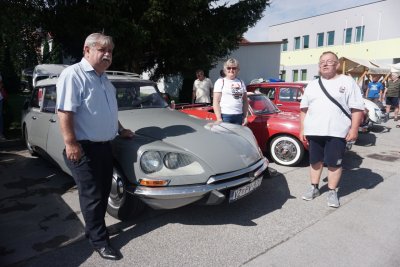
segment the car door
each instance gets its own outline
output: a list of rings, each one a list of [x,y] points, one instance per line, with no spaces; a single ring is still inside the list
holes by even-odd
[[[43,106],[42,111],[48,115],[48,127],[46,145],[46,152],[65,172],[69,173],[69,169],[66,166],[63,157],[62,152],[64,148],[64,142],[61,133],[58,117],[56,113],[56,86],[51,86],[46,88]]]
[[[43,109],[43,105],[47,103],[45,96],[46,92],[46,88],[36,88],[35,96],[37,94],[38,102],[38,106],[32,108],[27,116],[26,120],[28,135],[28,139],[31,145],[42,151],[46,152],[47,138],[47,134],[50,121],[52,114],[50,114]]]
[[[277,89],[277,93],[276,100],[277,98],[276,105],[283,111],[299,112],[300,108],[301,92],[299,88],[295,87],[285,86],[287,87],[280,87],[278,91]]]

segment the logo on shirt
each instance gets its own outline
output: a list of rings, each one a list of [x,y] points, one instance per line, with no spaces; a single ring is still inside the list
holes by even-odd
[[[339,91],[340,93],[344,93],[346,91],[346,87],[344,86],[340,86]]]
[[[231,86],[231,89],[232,95],[234,98],[235,99],[240,99],[243,95],[241,88],[241,86],[240,82],[233,82]]]

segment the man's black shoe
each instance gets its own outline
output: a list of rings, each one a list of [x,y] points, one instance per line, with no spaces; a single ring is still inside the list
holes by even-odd
[[[101,257],[105,259],[114,260],[119,260],[123,257],[122,256],[119,252],[114,249],[109,245],[104,247],[98,248],[94,248],[95,251],[98,252]]]

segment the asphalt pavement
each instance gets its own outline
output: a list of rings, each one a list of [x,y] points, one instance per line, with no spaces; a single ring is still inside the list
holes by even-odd
[[[343,177],[339,191],[341,207],[337,209],[326,207],[326,177],[321,182],[321,196],[312,201],[301,201],[301,196],[308,183],[308,168],[304,161],[299,167],[286,167],[270,164],[279,171],[277,176],[263,181],[261,188],[241,201],[232,205],[209,206],[191,206],[171,211],[160,211],[148,210],[140,217],[128,222],[120,222],[109,216],[105,218],[112,235],[112,241],[125,257],[121,261],[113,262],[103,260],[91,249],[84,237],[83,225],[74,184],[71,178],[42,159],[30,156],[20,141],[16,140],[0,144],[0,266],[176,266],[328,266],[400,266],[400,211],[398,207],[400,203],[400,130],[391,119],[383,126],[376,125],[370,133],[361,134],[358,141],[346,155]]]

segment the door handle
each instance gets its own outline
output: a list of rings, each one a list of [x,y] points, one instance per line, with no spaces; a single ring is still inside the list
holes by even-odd
[[[53,123],[57,121],[54,119],[49,119],[49,121]]]
[[[282,106],[282,104],[275,104],[278,106]]]
[[[36,116],[32,116],[32,119],[35,120],[38,118]]]

